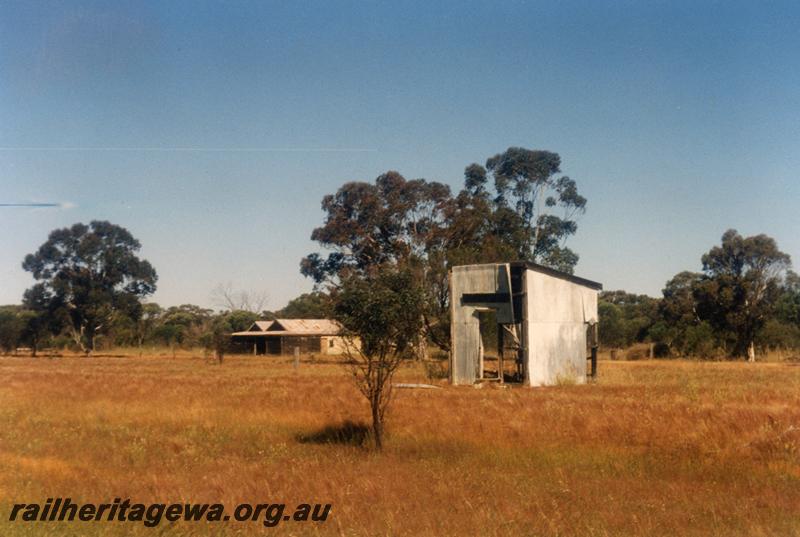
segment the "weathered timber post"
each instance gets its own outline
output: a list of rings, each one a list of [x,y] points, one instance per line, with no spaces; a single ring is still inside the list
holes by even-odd
[[[594,380],[597,376],[597,358],[599,343],[599,338],[598,323],[594,323],[592,326],[592,336],[591,359],[591,376]]]
[[[504,335],[503,333],[504,329],[502,325],[498,323],[497,328],[497,334],[498,340],[497,344],[498,350],[498,378],[500,383],[503,384],[504,382]]]

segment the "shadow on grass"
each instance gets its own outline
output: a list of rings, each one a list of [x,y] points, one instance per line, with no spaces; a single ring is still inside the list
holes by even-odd
[[[299,443],[307,444],[330,444],[347,445],[361,447],[366,446],[371,436],[371,430],[369,426],[362,423],[358,423],[346,421],[338,425],[330,425],[310,434],[299,435],[296,437]]]

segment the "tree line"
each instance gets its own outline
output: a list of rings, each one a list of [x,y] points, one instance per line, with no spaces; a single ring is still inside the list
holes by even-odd
[[[262,309],[266,295],[239,293],[221,285],[214,291],[224,309],[220,312],[190,304],[165,308],[145,301],[156,289],[157,273],[150,263],[138,257],[140,244],[127,229],[101,220],[52,231],[45,243],[23,260],[22,266],[37,282],[24,293],[21,305],[0,307],[0,349],[7,352],[23,345],[32,349],[69,346],[90,354],[96,347],[141,346],[197,347],[210,345],[223,334],[246,329],[256,318],[295,317],[331,317],[351,319],[356,312],[342,310],[348,290],[356,291],[365,284],[388,284],[392,274],[409,283],[396,298],[417,305],[415,323],[408,327],[409,352],[424,352],[430,344],[448,353],[450,344],[448,271],[452,265],[525,260],[571,273],[579,257],[565,243],[577,230],[577,218],[586,210],[587,200],[579,194],[576,182],[561,173],[561,159],[557,153],[513,147],[484,161],[466,166],[462,188],[454,193],[448,185],[424,179],[408,179],[392,170],[369,182],[348,182],[322,200],[325,221],[310,234],[322,249],[302,259],[300,271],[315,281],[315,291],[298,297],[277,313]],[[599,303],[601,344],[619,349],[640,342],[653,343],[660,356],[753,356],[757,350],[800,347],[800,277],[792,271],[789,256],[781,252],[773,239],[764,235],[744,237],[732,229],[700,259],[700,271],[682,271],[667,282],[660,298],[615,291],[602,292]]]
[[[241,300],[247,293],[238,293],[238,302],[230,302],[234,295],[221,287],[227,297],[226,308],[220,311],[189,304],[165,308],[144,299],[156,290],[157,273],[150,263],[137,257],[141,244],[124,228],[105,221],[94,221],[53,231],[37,251],[25,257],[22,265],[38,282],[24,292],[21,305],[0,306],[0,350],[7,354],[21,347],[28,347],[35,357],[40,349],[71,349],[89,354],[99,348],[165,346],[173,349],[203,347],[216,352],[221,357],[224,352],[234,350],[228,334],[248,329],[255,320],[282,317],[317,317],[326,315],[321,308],[322,298],[319,293],[303,294],[278,311],[235,309],[252,304],[262,305],[263,301]]]
[[[123,347],[144,349],[156,347],[174,350],[200,348],[216,350],[215,336],[221,332],[229,343],[227,336],[233,332],[247,330],[255,320],[283,318],[324,318],[328,313],[328,309],[322,309],[323,297],[321,293],[305,293],[292,300],[281,310],[264,310],[260,313],[242,310],[231,310],[217,311],[192,304],[186,304],[164,308],[153,302],[144,303],[139,311],[133,314],[117,316],[94,340],[95,349],[103,350]],[[28,349],[35,356],[43,349],[81,351],[69,331],[58,318],[49,318],[46,311],[30,309],[27,305],[0,305],[0,351],[9,354],[20,348]],[[225,346],[225,352],[240,351],[232,343]]]
[[[682,271],[669,280],[658,298],[617,291],[607,291],[600,294],[599,309],[601,342],[605,347],[624,348],[642,342],[653,343],[656,356],[700,357],[711,358],[740,357],[753,361],[757,353],[772,350],[800,349],[800,276],[791,270],[790,257],[779,249],[774,239],[762,234],[745,238],[735,230],[729,230],[722,236],[720,245],[713,247],[700,258],[702,270],[698,272]]]

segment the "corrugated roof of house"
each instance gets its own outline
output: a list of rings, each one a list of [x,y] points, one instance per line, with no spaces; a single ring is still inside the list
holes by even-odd
[[[268,331],[277,331],[281,330],[294,333],[303,333],[311,335],[329,335],[338,334],[341,330],[341,325],[335,321],[327,319],[276,319]]]
[[[257,321],[246,331],[233,333],[234,336],[263,336],[272,335],[311,336],[336,335],[341,332],[341,325],[335,321],[326,319],[278,319],[273,321]]]

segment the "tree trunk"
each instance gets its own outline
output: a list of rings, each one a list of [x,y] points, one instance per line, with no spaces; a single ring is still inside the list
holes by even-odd
[[[414,356],[417,361],[424,361],[428,359],[427,341],[424,335],[420,334],[416,340],[414,344]]]
[[[93,333],[86,333],[87,344],[84,350],[86,358],[94,352],[95,348],[95,338]]]
[[[376,450],[382,450],[382,442],[383,426],[380,414],[379,407],[379,403],[377,399],[373,399],[371,402],[372,410],[373,432]]]
[[[84,342],[84,337],[83,339],[84,331],[84,327],[81,326],[79,329],[74,328],[74,325],[71,330],[72,339],[81,351],[88,355],[88,350]]]

